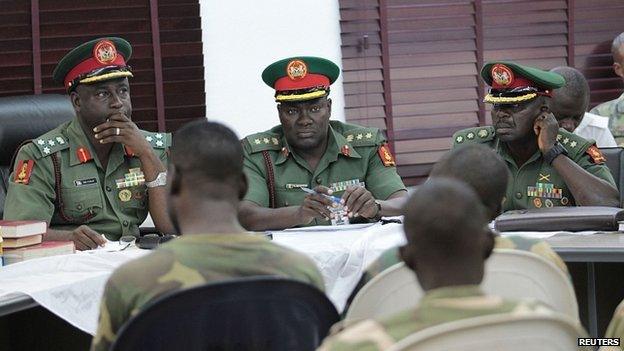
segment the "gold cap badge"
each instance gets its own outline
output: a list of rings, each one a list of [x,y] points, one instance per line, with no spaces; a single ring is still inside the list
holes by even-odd
[[[99,63],[104,64],[108,64],[113,62],[117,57],[117,51],[115,45],[109,40],[102,40],[97,43],[94,47],[93,52],[93,56]]]
[[[513,71],[506,66],[502,64],[495,64],[491,70],[491,75],[494,82],[499,85],[503,86],[507,86],[511,84],[514,79]]]
[[[287,73],[288,77],[292,80],[298,80],[302,79],[307,75],[308,69],[307,65],[301,60],[296,59],[289,62],[286,68]]]

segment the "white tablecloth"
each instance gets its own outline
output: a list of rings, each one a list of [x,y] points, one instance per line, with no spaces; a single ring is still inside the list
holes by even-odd
[[[100,300],[106,280],[115,268],[128,261],[149,253],[147,250],[136,249],[117,252],[109,252],[97,251],[50,257],[23,262],[0,268],[0,304],[3,297],[20,293],[27,294],[44,307],[83,331],[92,334],[96,331]],[[339,311],[343,309],[347,298],[360,277],[363,269],[386,249],[404,243],[401,224],[378,224],[365,227],[344,227],[334,231],[328,231],[328,227],[309,228],[277,232],[272,232],[274,242],[307,254],[316,262],[325,280],[327,294],[334,303]]]

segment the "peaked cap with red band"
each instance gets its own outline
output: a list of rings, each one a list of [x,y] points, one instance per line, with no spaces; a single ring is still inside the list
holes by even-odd
[[[129,43],[122,38],[110,37],[98,38],[82,44],[72,50],[64,56],[56,67],[53,72],[53,79],[59,83],[63,83],[67,91],[71,91],[79,84],[89,84],[97,82],[125,77],[132,77],[131,69],[126,63],[130,58],[132,53],[132,49]]]
[[[491,86],[490,92],[484,97],[484,102],[496,104],[514,104],[532,100],[539,95],[551,97],[553,89],[559,88],[565,85],[565,79],[560,75],[556,73],[544,71],[536,68],[521,65],[514,62],[501,61],[499,62],[489,62],[484,65],[481,71],[481,76],[487,84]]]
[[[262,79],[267,85],[276,90],[275,97],[276,102],[295,101],[302,101],[314,99],[325,96],[329,93],[329,87],[338,77],[340,73],[339,67],[331,61],[320,57],[302,56],[283,59],[276,62],[265,68],[262,74]]]

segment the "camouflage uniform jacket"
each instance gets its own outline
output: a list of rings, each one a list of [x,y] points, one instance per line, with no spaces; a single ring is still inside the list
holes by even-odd
[[[482,127],[465,129],[457,132],[453,135],[454,148],[469,143],[482,143],[494,149],[506,163],[511,174],[511,179],[508,184],[503,206],[503,211],[522,209],[561,206],[575,206],[576,202],[563,178],[556,170],[553,165],[546,163],[539,149],[522,165],[517,165],[504,142],[500,142],[492,126]],[[567,157],[589,173],[606,181],[616,187],[612,174],[604,162],[606,160],[595,145],[594,140],[587,140],[560,128],[556,139],[566,148],[568,155]]]
[[[304,159],[292,151],[285,138],[281,126],[277,126],[268,131],[251,135],[242,140],[244,151],[244,170],[249,182],[249,189],[244,199],[265,207],[270,207],[270,194],[267,184],[269,177],[265,163],[264,153],[272,161],[275,189],[275,207],[297,206],[302,203],[306,194],[300,187],[314,188],[318,185],[330,186],[336,196],[341,196],[347,186],[363,182],[375,199],[385,200],[394,193],[406,188],[397,172],[394,160],[386,144],[386,139],[377,128],[369,128],[330,120],[328,144],[325,152],[314,171]],[[330,221],[316,219],[308,225],[329,225]]]
[[[553,251],[549,244],[544,241],[520,236],[503,236],[497,235],[495,238],[495,249],[515,249],[534,253],[552,263],[563,271],[564,273],[569,274],[566,264],[557,253]],[[382,253],[379,257],[368,266],[350,296],[344,311],[346,312],[350,304],[357,293],[362,287],[380,273],[394,265],[402,261],[399,255],[398,248],[390,248]]]
[[[610,323],[605,333],[605,338],[620,338],[620,342],[624,342],[624,301],[622,301],[615,310],[614,314]]]
[[[609,118],[609,128],[617,144],[621,146],[624,145],[624,93],[621,96],[613,100],[600,104],[589,111],[591,113]]]
[[[443,323],[485,315],[533,311],[537,313],[550,313],[547,307],[534,300],[511,301],[495,296],[485,296],[478,286],[470,286],[445,287],[428,291],[421,300],[418,307],[400,313],[382,321],[368,320],[361,321],[326,339],[319,351],[330,351],[364,350],[368,351],[384,350],[413,333]]]
[[[15,161],[14,170],[10,177],[4,211],[4,219],[13,220],[42,220],[47,222],[52,229],[71,230],[83,224],[104,235],[110,240],[118,240],[121,235],[139,235],[138,227],[146,218],[149,206],[147,187],[143,184],[129,184],[121,188],[117,188],[117,180],[126,178],[131,169],[140,169],[141,165],[140,160],[121,144],[115,143],[110,152],[106,170],[102,167],[90,142],[76,118],[74,118],[20,148]],[[171,142],[171,134],[142,131],[143,135],[153,148],[154,152],[166,166],[168,161],[167,152]]]
[[[125,264],[116,270],[107,282],[100,308],[99,324],[92,345],[93,350],[108,350],[115,340],[120,327],[133,316],[137,314],[147,302],[165,293],[211,282],[223,281],[233,278],[264,275],[281,276],[302,281],[324,290],[323,279],[314,262],[304,255],[275,244],[262,237],[243,234],[203,234],[184,236],[170,242],[148,255]]]

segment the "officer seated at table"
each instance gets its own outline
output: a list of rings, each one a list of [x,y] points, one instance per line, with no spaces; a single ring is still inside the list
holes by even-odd
[[[74,119],[27,143],[19,149],[10,179],[4,211],[4,220],[44,220],[50,227],[43,240],[72,240],[78,250],[93,249],[105,243],[103,234],[110,240],[116,240],[123,235],[139,235],[138,227],[145,219],[149,211],[157,228],[162,232],[173,233],[173,227],[167,215],[164,199],[165,195],[167,151],[171,141],[171,134],[146,132],[139,129],[131,119],[132,109],[128,78],[133,75],[127,63],[132,53],[130,44],[122,38],[100,38],[81,44],[63,57],[53,72],[53,78],[64,85],[76,113]]]
[[[249,190],[241,204],[240,213],[241,223],[250,230],[281,229],[299,226],[330,224],[331,213],[329,208],[334,203],[325,195],[333,195],[342,199],[350,218],[358,220],[378,220],[381,216],[398,215],[407,192],[396,170],[395,163],[385,138],[379,130],[330,120],[332,101],[328,98],[330,86],[339,76],[339,68],[331,61],[316,57],[293,57],[278,61],[268,66],[262,73],[263,81],[276,91],[277,110],[281,124],[267,131],[251,135],[243,139],[245,155],[245,172],[249,180]],[[316,193],[311,194],[303,191],[302,187],[314,189]]]
[[[384,350],[413,333],[437,325],[452,321],[484,315],[519,312],[526,313],[552,313],[547,307],[535,301],[509,300],[496,296],[486,296],[479,286],[484,276],[484,263],[491,253],[494,245],[494,237],[487,227],[488,218],[486,209],[481,205],[479,197],[468,185],[453,179],[441,178],[430,180],[418,188],[407,202],[404,227],[407,243],[401,250],[402,259],[414,272],[425,293],[415,309],[409,309],[382,320],[364,320],[353,325],[325,340],[320,350]]]
[[[167,204],[170,217],[181,237],[168,242],[150,254],[123,265],[114,272],[107,282],[101,304],[99,323],[92,348],[96,350],[108,350],[114,341],[121,326],[151,300],[165,293],[212,282],[222,281],[238,277],[271,275],[295,279],[312,285],[324,291],[323,279],[314,262],[305,255],[275,244],[263,236],[251,235],[244,230],[237,220],[237,210],[240,200],[246,192],[247,184],[243,169],[243,156],[241,144],[234,132],[222,125],[201,119],[189,123],[178,130],[175,135],[176,141],[171,150]],[[201,165],[219,165],[219,167],[205,167]]]
[[[511,62],[489,62],[481,69],[481,77],[492,87],[483,101],[492,104],[492,126],[465,129],[458,132],[453,136],[454,148],[471,143],[481,143],[493,148],[503,158],[512,174],[512,179],[507,188],[504,210],[561,206],[619,206],[619,195],[612,176],[605,163],[605,159],[592,140],[587,140],[560,128],[556,119],[550,110],[550,99],[553,89],[561,88],[566,82],[560,74],[545,71]]]

